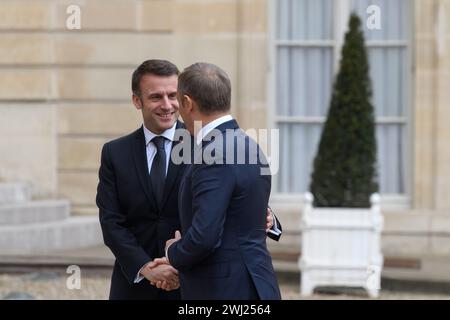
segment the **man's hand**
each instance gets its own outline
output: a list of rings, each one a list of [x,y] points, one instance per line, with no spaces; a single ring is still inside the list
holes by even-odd
[[[162,257],[160,258],[156,258],[147,265],[149,268],[153,268],[159,265],[163,264],[170,265],[166,257]]]
[[[272,228],[274,224],[274,220],[272,212],[273,211],[269,208],[267,208],[266,226],[266,232],[267,232]]]
[[[165,252],[167,252],[167,248],[172,244],[177,241],[181,239],[181,235],[180,231],[176,230],[178,231],[175,231],[175,237],[166,241],[165,250]]]
[[[164,290],[168,291],[173,290],[179,288],[178,271],[167,263],[167,260],[164,258],[158,258],[146,265],[140,273],[153,285]]]

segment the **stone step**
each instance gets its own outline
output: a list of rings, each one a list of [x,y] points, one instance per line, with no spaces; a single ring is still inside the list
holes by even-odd
[[[66,200],[41,200],[39,201],[32,201],[21,203],[0,204],[0,225],[13,225],[35,223],[40,223],[63,220],[69,218],[70,214],[70,203]]]
[[[26,202],[31,200],[31,189],[29,185],[21,182],[15,183],[0,183],[0,204],[15,203],[19,203]]]
[[[0,251],[8,253],[19,253],[44,252],[56,250],[72,249],[82,247],[98,245],[103,243],[102,234],[99,222],[98,217],[94,216],[86,217],[73,217],[60,221],[19,225],[6,225],[0,226]]]

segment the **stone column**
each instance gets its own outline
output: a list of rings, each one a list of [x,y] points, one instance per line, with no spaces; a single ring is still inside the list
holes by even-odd
[[[414,141],[414,196],[414,208],[421,210],[450,210],[450,204],[450,115],[450,27],[447,20],[450,19],[450,0],[430,0],[424,1],[416,0],[415,16],[415,45],[416,59],[415,63],[416,69],[415,80]]]

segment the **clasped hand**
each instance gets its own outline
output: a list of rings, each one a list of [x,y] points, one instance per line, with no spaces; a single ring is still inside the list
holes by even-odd
[[[161,257],[154,260],[146,265],[142,273],[150,282],[150,283],[158,288],[168,291],[174,290],[179,288],[179,284],[178,271],[170,265],[166,257]],[[181,235],[179,231],[175,231],[175,237],[166,241],[166,248],[172,243],[181,239]]]
[[[142,272],[145,278],[150,281],[150,283],[158,288],[168,291],[174,290],[179,288],[179,284],[178,271],[170,265],[165,257],[161,257],[163,258],[158,258],[147,264]]]
[[[150,283],[158,288],[168,291],[174,290],[179,288],[180,284],[179,283],[178,271],[170,265],[166,257],[162,257],[155,259],[151,262],[146,265],[141,273],[143,274],[146,279],[150,281]],[[271,210],[270,208],[267,208],[266,225],[266,231],[270,230],[274,223],[274,221]],[[181,235],[179,231],[175,231],[175,237],[166,241],[166,251],[168,246],[181,239]]]

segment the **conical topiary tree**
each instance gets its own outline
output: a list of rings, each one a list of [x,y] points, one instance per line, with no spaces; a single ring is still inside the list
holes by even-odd
[[[378,190],[378,186],[376,170],[376,140],[375,133],[374,112],[371,100],[371,84],[369,76],[369,67],[360,18],[355,14],[350,16],[349,30],[345,36],[339,71],[334,86],[330,106],[315,159],[310,190],[314,196],[314,207],[370,207],[370,195]]]

